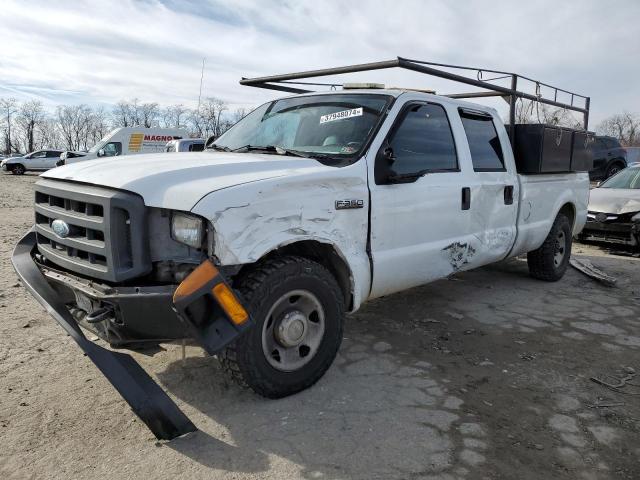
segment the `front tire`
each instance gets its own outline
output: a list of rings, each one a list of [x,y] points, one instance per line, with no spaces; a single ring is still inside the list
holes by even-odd
[[[254,327],[219,354],[222,367],[237,382],[251,388],[257,393],[269,398],[281,398],[308,388],[322,377],[334,360],[342,340],[345,302],[342,292],[333,275],[323,266],[306,258],[294,256],[269,259],[238,279],[237,286],[255,322]]]
[[[24,166],[20,164],[18,164],[13,167],[12,172],[15,175],[22,175],[24,174],[26,170]]]
[[[560,280],[564,275],[568,266],[571,253],[572,242],[571,225],[569,218],[561,212],[556,218],[548,235],[541,247],[527,254],[527,259],[530,275],[537,279],[552,282]]]

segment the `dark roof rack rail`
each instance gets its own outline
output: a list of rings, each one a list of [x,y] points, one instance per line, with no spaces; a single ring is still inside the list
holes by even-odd
[[[590,103],[590,97],[582,95],[514,73],[476,67],[470,67],[423,61],[398,57],[393,60],[361,64],[253,78],[242,78],[239,84],[255,87],[283,91],[296,94],[314,92],[307,89],[292,86],[327,86],[333,88],[343,85],[339,83],[314,83],[297,81],[311,78],[351,73],[396,68],[401,68],[477,87],[487,91],[464,93],[446,95],[453,98],[503,97],[509,104],[509,125],[515,125],[516,103],[518,98],[578,112],[583,114],[583,128],[588,129]],[[517,88],[523,81],[532,83],[535,88],[535,93],[528,93]],[[476,72],[476,79],[443,69],[450,69]],[[558,101],[558,93],[570,95],[570,103]],[[510,78],[510,86],[506,87],[491,82]],[[552,90],[554,98],[549,98],[542,93],[542,87]],[[483,78],[485,73],[493,74],[499,76],[487,79]],[[513,128],[509,128],[512,139]]]

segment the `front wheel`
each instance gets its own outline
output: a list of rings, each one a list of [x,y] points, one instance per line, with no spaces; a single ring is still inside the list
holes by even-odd
[[[20,164],[18,164],[13,167],[12,172],[15,175],[21,175],[25,173],[25,171],[26,171],[24,166]]]
[[[571,226],[569,218],[561,212],[556,218],[548,235],[541,247],[527,254],[527,258],[530,275],[535,278],[546,281],[558,281],[564,276],[570,259],[572,243]]]
[[[266,261],[239,279],[237,287],[245,300],[255,322],[255,326],[219,355],[222,367],[236,381],[251,388],[257,393],[269,398],[279,398],[296,393],[311,386],[321,378],[333,362],[342,340],[344,309],[344,298],[341,290],[332,274],[322,265],[302,257],[288,256]]]

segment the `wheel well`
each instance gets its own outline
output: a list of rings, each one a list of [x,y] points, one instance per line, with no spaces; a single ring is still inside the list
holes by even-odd
[[[570,222],[573,232],[573,228],[576,216],[575,207],[572,203],[565,203],[559,211],[558,214],[563,214],[567,216]]]
[[[623,158],[619,157],[610,161],[607,166],[607,171],[612,165],[616,165],[617,164],[622,166],[623,168],[626,167],[626,162]]]
[[[270,252],[259,261],[277,256],[290,255],[295,255],[307,258],[320,264],[327,268],[334,277],[343,293],[345,300],[345,307],[351,310],[353,306],[353,298],[351,280],[351,272],[346,262],[332,245],[311,240],[306,240],[282,246]],[[243,269],[249,267],[247,264]]]

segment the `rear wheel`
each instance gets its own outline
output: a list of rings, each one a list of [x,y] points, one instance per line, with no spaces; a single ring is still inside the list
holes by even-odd
[[[20,164],[18,164],[14,166],[12,170],[12,173],[16,175],[21,175],[25,173],[25,171],[26,171],[24,166]]]
[[[342,339],[344,308],[343,294],[334,277],[322,265],[302,257],[288,256],[267,261],[239,279],[238,287],[255,322],[255,326],[218,356],[223,368],[237,382],[250,387],[257,393],[270,398],[278,398],[293,394],[309,387],[321,378],[334,360]]]
[[[614,163],[608,167],[606,174],[606,178],[608,178],[616,174],[625,167],[624,166],[621,162],[616,162]]]
[[[535,278],[546,281],[556,281],[561,279],[566,271],[571,254],[572,241],[571,230],[571,224],[568,217],[561,212],[556,218],[550,232],[541,247],[527,254],[527,258],[530,275]]]

